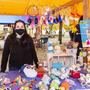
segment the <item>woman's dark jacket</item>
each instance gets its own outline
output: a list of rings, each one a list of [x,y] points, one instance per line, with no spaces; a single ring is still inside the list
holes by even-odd
[[[2,56],[1,69],[1,70],[3,73],[6,69],[8,59],[9,61],[9,69],[14,69],[12,68],[16,69],[20,69],[22,65],[27,64],[33,65],[34,62],[37,68],[38,67],[38,63],[37,65],[38,60],[34,46],[33,39],[27,34],[23,35],[21,39],[17,39],[15,34],[12,34],[8,36],[5,42],[4,48]]]

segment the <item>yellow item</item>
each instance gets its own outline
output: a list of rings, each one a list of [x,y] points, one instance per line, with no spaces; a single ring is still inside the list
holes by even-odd
[[[64,87],[60,87],[59,90],[65,90],[65,88]]]
[[[69,90],[70,86],[71,85],[67,82],[65,81],[61,84],[62,85],[60,86],[65,88],[65,90]]]

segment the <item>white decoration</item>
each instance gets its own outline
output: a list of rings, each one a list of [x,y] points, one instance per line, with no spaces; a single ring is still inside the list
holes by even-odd
[[[45,73],[42,79],[42,81],[45,85],[49,85],[50,79],[50,77],[46,74]]]
[[[37,73],[34,68],[29,67],[29,65],[25,67],[23,71],[26,76],[26,77],[35,78],[37,75]]]

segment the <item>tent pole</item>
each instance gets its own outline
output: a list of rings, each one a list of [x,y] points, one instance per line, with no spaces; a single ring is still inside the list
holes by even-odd
[[[59,22],[59,34],[58,41],[59,39],[59,44],[62,44],[62,22],[63,21]]]

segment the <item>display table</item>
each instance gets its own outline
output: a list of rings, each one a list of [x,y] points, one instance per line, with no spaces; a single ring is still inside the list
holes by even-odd
[[[32,80],[36,79],[34,80],[39,81],[40,81],[40,78],[27,78],[23,75],[25,74],[20,73],[17,71],[12,71],[4,73],[6,74],[5,77],[10,79],[11,82],[13,82],[17,76],[18,78],[19,74],[22,78],[24,78],[29,81]],[[7,84],[6,87],[10,87],[11,89],[12,90],[19,90],[19,88],[23,85],[13,85],[10,83],[11,84]],[[37,90],[34,85],[32,90]],[[1,87],[1,86],[0,85],[0,87]]]
[[[75,83],[76,85],[71,87],[70,90],[90,90],[90,87],[86,87],[82,86],[81,85],[78,81],[77,79],[69,78],[71,79],[76,82]],[[10,78],[11,81],[13,81],[17,76],[22,75],[20,76],[25,78],[24,75],[16,71],[11,71],[7,73],[6,72],[6,77]],[[12,87],[11,85],[11,90],[20,90],[18,89],[22,86],[13,85]],[[32,90],[38,90],[40,89],[36,89],[34,85]],[[40,78],[36,78],[36,79],[39,83],[40,79]],[[63,81],[62,79],[61,82]],[[8,86],[9,86],[9,85],[8,84]]]

